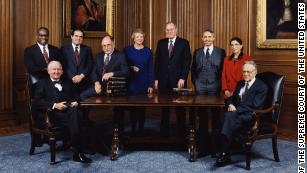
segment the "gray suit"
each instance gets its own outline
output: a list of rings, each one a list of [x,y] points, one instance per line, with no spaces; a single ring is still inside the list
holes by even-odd
[[[205,56],[204,47],[197,49],[194,53],[192,66],[191,71],[191,77],[197,94],[210,95],[221,95],[221,78],[223,63],[225,55],[225,50],[214,46],[212,52],[210,56]],[[199,128],[199,148],[201,153],[207,153],[209,150],[208,142],[204,142],[208,140],[208,110],[202,107],[198,107],[199,123],[200,123]],[[211,111],[213,122],[212,128],[216,129],[220,128],[221,124],[220,115],[220,108],[212,108]]]
[[[221,88],[221,77],[223,62],[225,55],[225,50],[217,47],[214,47],[212,52],[208,60],[206,59],[203,47],[196,50],[193,57],[193,62],[191,70],[191,73],[192,81],[195,86],[196,92],[199,94],[203,94],[210,93],[215,94],[220,92]]]

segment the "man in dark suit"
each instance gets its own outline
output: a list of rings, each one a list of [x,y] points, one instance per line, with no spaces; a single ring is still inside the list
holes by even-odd
[[[30,79],[30,83],[32,84],[29,89],[31,97],[33,95],[34,89],[34,84],[38,82],[41,79],[45,78],[49,76],[47,72],[47,65],[50,61],[55,60],[59,61],[61,60],[61,56],[60,52],[58,48],[52,45],[48,44],[49,32],[48,28],[43,27],[41,27],[37,29],[36,36],[37,43],[31,46],[26,48],[24,51],[24,62]]]
[[[50,77],[40,80],[37,84],[37,86],[33,100],[33,106],[39,109],[45,110],[50,109],[49,117],[52,124],[56,126],[60,126],[66,129],[69,135],[70,142],[73,148],[74,152],[73,156],[73,160],[78,162],[87,163],[91,162],[91,159],[87,158],[83,153],[81,144],[82,140],[81,138],[82,126],[82,117],[81,113],[77,110],[78,102],[72,98],[72,94],[70,88],[70,83],[61,78],[63,71],[60,62],[56,61],[51,61],[48,65],[48,73]]]
[[[102,40],[101,44],[102,48],[102,52],[99,53],[96,58],[96,63],[94,64],[94,68],[92,74],[92,80],[94,84],[94,87],[91,87],[80,95],[81,100],[83,100],[90,97],[102,94],[102,91],[105,89],[107,80],[112,77],[128,77],[129,73],[128,64],[127,66],[126,58],[124,54],[115,50],[115,46],[113,37],[109,36],[105,36]]]
[[[156,51],[155,68],[155,88],[159,90],[160,93],[169,94],[173,92],[173,88],[179,88],[186,87],[188,75],[190,70],[191,56],[189,42],[186,40],[177,36],[177,29],[176,25],[172,22],[167,22],[165,30],[166,34],[166,38],[159,40]],[[168,135],[169,131],[170,108],[162,108],[161,119],[161,125],[160,129],[162,135]],[[185,135],[185,108],[176,108],[177,124],[177,131],[178,135]]]
[[[107,81],[112,77],[128,77],[129,73],[128,65],[127,64],[125,54],[122,53],[115,50],[115,46],[113,37],[109,36],[105,36],[102,40],[101,44],[102,48],[102,52],[97,55],[96,60],[92,74],[92,81],[94,82],[94,86],[83,92],[80,96],[81,100],[94,96],[101,95],[106,88]],[[119,126],[121,132],[123,129],[123,110],[119,107],[114,107],[114,119]]]
[[[240,130],[246,130],[250,129],[254,121],[252,115],[253,110],[260,109],[264,106],[264,103],[268,92],[268,88],[265,83],[255,78],[257,71],[256,64],[252,61],[246,61],[243,67],[243,76],[244,80],[240,81],[237,85],[233,95],[227,102],[228,110],[225,114],[224,122],[223,127],[221,132],[222,140],[222,152],[216,161],[217,166],[223,166],[230,162],[230,154],[229,152],[231,143],[234,135]]]
[[[87,89],[90,85],[90,76],[93,64],[93,57],[91,48],[87,46],[82,44],[84,35],[84,32],[80,30],[73,30],[71,34],[71,36],[72,44],[64,46],[61,49],[64,61],[64,68],[66,77],[72,82],[73,86],[73,91],[75,96],[79,96],[81,92],[82,92]]]
[[[202,39],[204,46],[194,51],[193,61],[191,69],[191,75],[192,81],[195,87],[196,94],[210,95],[214,95],[218,96],[221,95],[221,78],[223,63],[225,55],[225,50],[214,46],[214,42],[215,38],[213,31],[209,30],[205,30],[203,33]],[[208,133],[208,114],[210,109],[213,119],[213,129],[217,129],[221,127],[220,114],[220,108],[212,108],[208,109],[206,108],[198,107],[199,125],[199,147],[200,155],[205,155],[209,150]]]

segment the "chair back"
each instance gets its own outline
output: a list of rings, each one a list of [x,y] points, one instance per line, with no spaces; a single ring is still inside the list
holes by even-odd
[[[282,106],[282,99],[284,86],[285,80],[285,76],[283,75],[279,75],[275,73],[271,72],[265,72],[257,74],[256,78],[262,80],[268,87],[268,94],[266,99],[264,108],[266,108],[270,107],[274,104],[276,103],[280,105],[275,109],[272,111],[271,120],[275,123],[277,124],[279,119],[281,104]]]

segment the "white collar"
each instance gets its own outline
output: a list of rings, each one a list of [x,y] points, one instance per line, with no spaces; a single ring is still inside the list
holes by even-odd
[[[170,43],[171,40],[174,45],[177,37],[176,35],[173,39],[168,39],[169,45]]]
[[[248,85],[249,83],[248,88],[250,88],[252,86],[256,79],[257,78],[254,78],[250,81],[248,81]]]
[[[48,44],[42,45],[41,44],[37,42],[37,44],[40,48],[42,51],[44,46],[47,50],[48,48]]]

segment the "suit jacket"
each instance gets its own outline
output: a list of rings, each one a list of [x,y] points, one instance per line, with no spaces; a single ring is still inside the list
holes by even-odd
[[[128,65],[127,64],[125,54],[122,53],[117,51],[114,51],[111,55],[111,59],[107,66],[105,70],[105,73],[112,72],[114,73],[114,77],[128,77],[129,73]],[[106,55],[102,52],[101,52],[97,55],[96,59],[96,63],[95,63],[92,75],[92,78],[93,82],[99,81],[101,82],[103,71],[104,73],[104,55]]]
[[[75,59],[75,55],[74,50],[72,44],[64,46],[61,49],[61,53],[62,53],[65,65],[65,73],[66,75],[70,80],[76,75],[84,74],[87,79],[90,76],[93,64],[93,57],[91,48],[85,45],[80,45],[80,50],[78,58],[78,64],[76,64]]]
[[[235,62],[227,56],[224,60],[224,62],[222,74],[222,91],[229,90],[230,92],[234,92],[236,86],[239,81],[243,79],[242,70],[243,65],[245,61],[250,61],[251,59],[251,57],[246,54],[243,54],[242,59],[239,59]]]
[[[241,80],[237,85],[235,91],[233,95],[230,99],[227,100],[227,104],[233,104],[236,108],[238,114],[251,114],[253,110],[263,108],[267,94],[268,94],[268,88],[265,83],[258,79],[256,79],[252,86],[248,89],[247,93],[246,93],[241,100],[240,96],[239,95],[241,87],[242,89],[245,85],[245,81]]]
[[[225,50],[214,46],[213,50],[212,51],[210,59],[214,69],[215,74],[214,76],[210,76],[210,81],[212,81],[215,86],[216,90],[220,90],[221,77],[223,65],[223,61],[225,56]],[[191,78],[194,85],[196,81],[201,79],[205,77],[203,76],[199,76],[199,75],[202,70],[203,66],[204,61],[203,63],[204,52],[204,48],[202,47],[200,48],[195,50],[193,58],[193,61],[191,69]]]
[[[24,62],[28,73],[37,79],[41,79],[49,76],[46,69],[47,67],[44,57],[38,45],[39,44],[35,44],[31,46],[26,48],[24,51]],[[52,45],[48,44],[49,54],[49,61],[56,60],[61,62],[61,54],[58,48]]]
[[[158,86],[160,91],[168,91],[173,88],[176,87],[179,79],[182,79],[186,81],[189,73],[191,60],[191,56],[189,42],[183,38],[177,37],[171,54],[171,57],[169,57],[168,52],[168,43],[169,39],[167,38],[159,40],[158,44],[157,45],[155,63],[155,79],[159,81]]]
[[[55,102],[56,103],[64,101],[67,101],[68,103],[72,101],[72,95],[70,83],[62,79],[60,82],[62,86],[62,91],[60,91],[56,88],[54,83],[51,81],[50,77],[49,77],[42,80],[38,81],[36,90],[35,91],[33,101],[33,106],[38,109],[46,110],[48,108],[52,108]]]

